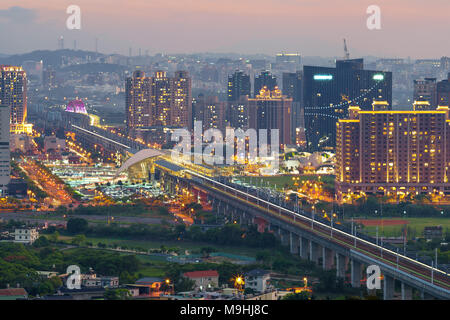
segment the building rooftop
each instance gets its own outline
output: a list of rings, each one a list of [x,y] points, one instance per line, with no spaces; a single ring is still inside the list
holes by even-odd
[[[28,294],[26,290],[22,288],[9,288],[7,289],[0,289],[0,296],[27,296]]]
[[[155,277],[143,277],[145,278],[138,279],[136,282],[136,284],[148,283],[163,282],[164,280],[163,278]]]
[[[252,277],[258,277],[267,275],[271,272],[265,270],[259,269],[255,269],[246,273],[245,276]]]
[[[213,270],[209,270],[205,271],[198,271],[188,272],[184,273],[184,276],[188,278],[193,278],[212,277],[218,277],[219,275],[217,271]]]

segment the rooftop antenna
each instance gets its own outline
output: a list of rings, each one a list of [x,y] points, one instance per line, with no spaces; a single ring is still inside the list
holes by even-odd
[[[345,54],[344,58],[345,60],[349,60],[350,59],[350,55],[347,47],[346,39],[345,38],[343,39],[344,45],[344,50]]]

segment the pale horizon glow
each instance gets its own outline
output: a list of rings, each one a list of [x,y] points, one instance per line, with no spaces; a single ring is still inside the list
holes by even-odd
[[[95,51],[95,38],[98,38],[99,52],[128,55],[129,47],[136,56],[140,47],[142,53],[195,53],[202,52],[254,54],[260,53],[272,55],[281,52],[297,52],[304,56],[343,56],[342,38],[347,39],[351,57],[369,56],[386,57],[437,58],[450,55],[450,42],[445,40],[450,32],[450,1],[446,0],[274,0],[134,0],[127,1],[115,0],[0,0],[0,53],[10,54],[57,48],[57,39],[62,35],[65,40],[65,48],[72,49],[75,40],[78,49]],[[80,6],[82,17],[82,30],[67,30],[65,26],[67,17],[66,8],[73,4]],[[381,30],[367,30],[367,7],[375,4],[381,8]]]

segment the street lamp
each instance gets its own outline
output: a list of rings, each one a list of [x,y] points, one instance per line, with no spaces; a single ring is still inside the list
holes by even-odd
[[[167,279],[166,278],[165,283],[169,289],[169,291],[172,286],[172,291],[169,292],[173,292],[173,285],[170,280],[171,279]]]
[[[337,215],[335,214],[337,213],[333,213],[331,216],[331,237],[333,237],[333,223],[334,217],[335,219]]]

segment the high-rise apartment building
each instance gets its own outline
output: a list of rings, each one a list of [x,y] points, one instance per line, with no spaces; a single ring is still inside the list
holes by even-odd
[[[4,196],[7,191],[8,185],[10,181],[10,108],[5,105],[0,105],[0,195]]]
[[[237,71],[233,75],[228,76],[228,92],[227,101],[238,101],[241,96],[250,96],[251,88],[250,76],[245,74],[241,71]]]
[[[192,88],[191,79],[186,71],[176,71],[173,78],[170,79],[170,90],[171,94],[170,109],[170,117],[169,122],[171,126],[177,127],[192,128]]]
[[[135,129],[151,126],[152,121],[151,85],[151,78],[145,76],[144,71],[135,71],[132,77],[126,79],[126,118],[127,130],[131,135]]]
[[[437,107],[437,87],[436,78],[426,78],[419,80],[414,80],[414,92],[413,101],[428,101],[432,107]]]
[[[254,84],[254,97],[258,96],[260,93],[261,89],[263,89],[263,87],[267,87],[268,90],[273,91],[277,85],[277,81],[276,77],[272,75],[269,71],[264,71],[260,74],[256,76],[255,75]]]
[[[226,111],[225,124],[227,127],[231,127],[237,129],[248,129],[248,102],[249,96],[242,96],[238,101],[228,102],[227,104]]]
[[[186,71],[176,71],[174,77],[168,77],[166,72],[162,71],[156,71],[154,77],[146,77],[144,71],[135,71],[132,76],[126,80],[126,97],[127,119],[127,127],[129,132],[138,128],[147,128],[152,126],[161,127],[185,127],[190,128],[192,125],[192,109],[191,80]]]
[[[151,81],[151,93],[152,115],[152,119],[151,123],[155,126],[170,126],[171,108],[172,93],[171,90],[171,81],[166,72],[164,71],[157,71]]]
[[[21,125],[26,123],[27,113],[27,77],[26,73],[22,67],[0,65],[0,105],[4,105],[10,107],[10,121],[12,125],[17,124]]]
[[[289,98],[293,99],[292,107],[291,124],[293,139],[296,140],[296,132],[298,132],[297,128],[302,128],[301,132],[304,132],[304,120],[301,103],[302,103],[303,87],[303,83],[302,81],[303,75],[301,71],[298,71],[294,73],[282,73],[282,83],[283,85],[282,90],[283,94]]]
[[[304,66],[303,71],[303,104],[305,115],[305,130],[307,141],[307,146],[309,150],[329,149],[335,147],[336,137],[336,122],[340,119],[347,117],[349,105],[357,105],[363,110],[370,110],[374,100],[386,100],[389,104],[389,109],[392,102],[392,72],[387,72],[363,70],[363,59],[336,61],[336,68]]]
[[[227,102],[221,102],[217,96],[206,96],[201,95],[196,99],[195,108],[195,120],[202,121],[203,129],[204,131],[212,128],[221,130],[224,135],[226,126],[225,121],[225,114]]]
[[[450,185],[448,180],[450,161],[450,125],[449,110],[447,106],[432,107],[426,102],[420,102],[414,105],[413,111],[393,111],[388,109],[388,102],[383,102],[374,102],[372,110],[364,110],[356,106],[349,107],[349,117],[345,119],[339,119],[337,123],[336,160],[336,189],[339,200],[348,200],[354,195],[381,195],[405,197],[409,195],[427,194],[450,195]]]
[[[275,86],[274,90],[269,90],[265,85],[256,97],[248,99],[248,128],[252,128],[257,130],[262,129],[268,129],[268,135],[270,140],[270,129],[279,129],[279,144],[282,146],[292,143],[291,121],[292,103],[292,99],[282,95],[281,91]]]
[[[448,79],[443,80],[437,83],[436,87],[437,95],[437,104],[440,105],[449,106],[450,104],[450,72],[448,75]]]

